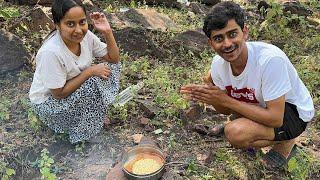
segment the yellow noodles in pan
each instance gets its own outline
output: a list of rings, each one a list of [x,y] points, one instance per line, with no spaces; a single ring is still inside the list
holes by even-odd
[[[155,172],[161,168],[161,165],[156,161],[153,159],[147,158],[145,159],[141,159],[135,162],[132,167],[132,171],[134,174],[141,175],[149,174]]]

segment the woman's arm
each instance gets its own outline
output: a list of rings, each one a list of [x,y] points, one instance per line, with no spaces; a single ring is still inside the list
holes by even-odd
[[[120,55],[118,46],[117,45],[114,37],[112,31],[110,31],[103,33],[103,34],[105,38],[106,44],[107,42],[107,47],[108,53],[103,57],[102,58],[106,60],[108,62],[114,63],[118,63],[120,59]]]
[[[107,45],[107,49],[108,53],[104,56],[102,58],[108,62],[113,63],[118,63],[120,59],[119,49],[116,42],[110,25],[104,13],[95,12],[91,14],[90,13],[90,18],[92,21],[95,28],[96,29],[104,36]]]
[[[103,78],[103,79],[107,79],[111,72],[109,68],[103,64],[97,64],[99,65],[95,65],[91,66],[83,71],[77,76],[72,79],[68,80],[64,86],[65,87],[54,89],[50,89],[50,91],[55,99],[62,99],[67,97],[72,93],[78,89],[86,80],[93,76],[97,76]]]

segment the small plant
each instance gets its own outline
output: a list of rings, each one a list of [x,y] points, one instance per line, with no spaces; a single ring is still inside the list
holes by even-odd
[[[192,173],[197,173],[198,169],[198,167],[195,162],[196,161],[193,161],[189,162],[186,173],[188,174],[186,175],[194,174]]]
[[[11,19],[9,18],[19,17],[20,15],[19,9],[13,7],[9,7],[3,8],[5,7],[0,7],[0,17],[4,18],[6,20]]]
[[[33,130],[38,131],[41,126],[41,121],[38,120],[37,116],[33,111],[30,105],[26,99],[22,99],[21,102],[22,106],[27,112],[29,122]]]
[[[50,180],[55,180],[57,175],[52,172],[54,160],[49,156],[49,152],[46,148],[41,151],[41,158],[36,160],[36,161],[32,163],[32,166],[40,169],[40,173],[42,174],[41,178],[43,179]]]
[[[78,143],[77,143],[75,147],[75,151],[81,154],[82,155],[84,155],[85,142],[83,141]]]
[[[1,161],[0,164],[0,176],[2,180],[9,180],[11,176],[15,175],[15,170],[6,166],[9,165],[5,162]]]
[[[290,173],[290,175],[293,180],[304,179],[308,179],[308,174],[309,176],[310,172],[315,172],[319,171],[320,163],[320,161],[316,159],[314,159],[311,155],[307,153],[302,150],[298,149],[298,154],[294,157],[291,158],[288,163],[288,170]]]
[[[1,98],[0,101],[0,122],[2,121],[9,120],[10,115],[10,111],[9,109],[11,106],[11,102],[10,100],[5,98]]]

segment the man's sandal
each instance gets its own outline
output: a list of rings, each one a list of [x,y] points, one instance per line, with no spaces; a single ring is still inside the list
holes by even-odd
[[[224,132],[225,124],[221,123],[223,124],[218,124],[216,125],[212,128],[210,130],[208,134],[210,136],[220,136],[224,134]]]
[[[224,133],[224,129],[225,125],[224,124],[220,124],[216,125],[212,128],[209,127],[209,126],[201,124],[197,124],[194,126],[194,130],[198,133],[203,135],[214,136],[219,136],[223,134]]]
[[[292,156],[293,157],[297,152],[297,147],[298,146],[294,145],[288,157],[289,158],[286,158],[281,154],[271,149],[270,151],[265,154],[262,158],[262,162],[266,169],[271,170],[279,169],[279,170],[285,167]]]

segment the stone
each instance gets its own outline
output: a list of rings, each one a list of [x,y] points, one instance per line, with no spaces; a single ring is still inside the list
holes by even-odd
[[[209,8],[206,6],[200,3],[196,2],[191,2],[189,6],[189,9],[196,14],[201,15],[205,16],[204,15],[209,11]]]
[[[320,32],[320,26],[319,24],[316,28],[317,31]]]
[[[177,26],[167,15],[160,13],[153,9],[130,9],[127,11],[119,13],[115,15],[119,18],[113,18],[115,19],[119,19],[124,22],[123,23],[125,26],[119,28],[130,27],[137,27],[135,26],[142,27],[148,29],[164,31],[176,29],[178,27]],[[117,24],[121,24],[122,23],[117,23]]]
[[[161,5],[167,7],[181,8],[181,4],[178,2],[176,1],[178,0],[137,0],[140,2],[144,3],[144,2],[148,5],[157,6]]]
[[[158,148],[159,148],[159,146],[158,142],[151,137],[145,136],[143,136],[140,141],[139,145],[147,145],[154,146]]]
[[[176,172],[172,169],[169,169],[163,174],[162,179],[167,180],[165,179],[170,180],[183,180],[183,178]]]
[[[36,4],[44,6],[51,6],[53,2],[53,0],[5,0],[8,2],[15,3],[13,4],[26,5],[36,5]],[[84,5],[92,5],[94,4],[90,1],[92,0],[81,0]]]
[[[39,7],[35,9],[30,13],[30,18],[26,18],[24,21],[28,28],[30,30],[33,32],[37,32],[43,30],[51,30],[55,29],[55,26],[52,19],[49,17],[49,13],[50,9],[51,8]]]
[[[286,14],[286,12],[291,12],[291,14],[297,14],[299,16],[304,16],[306,17],[311,15],[314,13],[311,10],[305,7],[301,4],[298,2],[285,2],[283,5],[283,10]]]
[[[116,166],[110,170],[108,174],[106,175],[105,180],[126,180],[124,173],[123,174],[121,163],[117,163],[119,164],[116,164]]]
[[[208,37],[200,30],[188,30],[184,32],[177,35],[171,40],[166,43],[165,42],[165,47],[167,47],[167,49],[171,49],[171,53],[174,54],[178,54],[178,52],[175,52],[182,48],[176,48],[179,47],[183,47],[182,49],[187,52],[190,51],[195,55],[198,56],[205,50],[207,49],[208,51],[210,48],[210,46],[208,44]]]
[[[155,117],[155,116],[160,109],[155,106],[152,101],[144,100],[137,100],[138,104],[139,102],[139,106],[143,111],[143,115],[148,118],[152,118]]]
[[[23,45],[23,43],[20,39],[20,38],[11,33],[6,31],[2,29],[1,31],[0,29],[0,47],[1,51],[0,56],[0,75],[17,70],[24,66],[24,65],[30,57],[29,53],[27,51]]]
[[[200,1],[204,4],[205,4],[209,6],[213,6],[218,3],[222,1],[220,0],[204,0]]]
[[[45,6],[51,6],[51,5],[53,1],[51,0],[5,0],[8,2],[15,3],[13,4],[26,5],[35,5],[37,4]]]
[[[139,121],[141,125],[147,125],[150,121],[150,119],[145,117],[140,117]]]
[[[282,4],[283,8],[283,12],[286,13],[297,14],[299,16],[304,16],[306,17],[311,15],[314,13],[311,10],[303,6],[300,2],[296,1],[278,1],[278,3]],[[266,1],[260,1],[258,4],[257,8],[259,12],[261,9],[261,8],[265,9],[265,10],[271,7]]]
[[[124,29],[119,30],[115,30],[114,33],[115,38],[117,41],[117,43],[123,51],[125,53],[133,57],[149,56],[158,58],[162,58],[165,56],[166,52],[162,47],[158,46],[158,45],[153,39],[153,33],[143,28],[133,28],[129,27]]]

